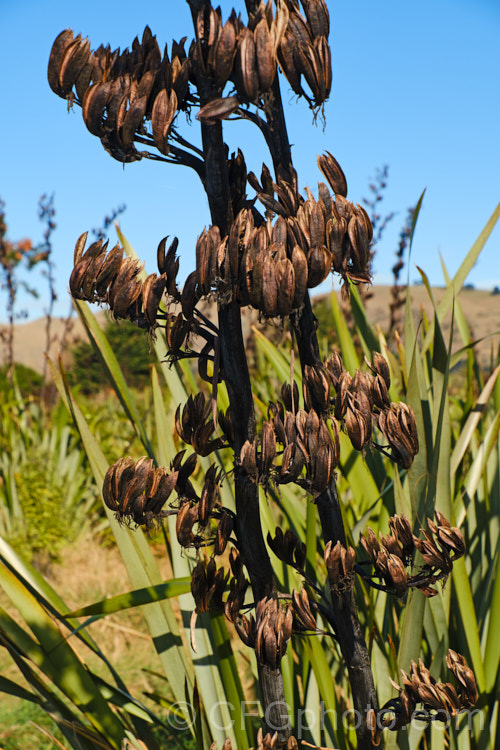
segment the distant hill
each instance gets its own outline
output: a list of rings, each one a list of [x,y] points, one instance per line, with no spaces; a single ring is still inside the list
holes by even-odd
[[[500,345],[500,296],[484,290],[464,289],[459,296],[459,301],[475,340],[489,336],[477,345],[478,356],[484,366],[488,365],[493,345],[495,353]],[[46,341],[46,318],[41,318],[33,321],[16,324],[15,328],[14,349],[15,361],[30,367],[41,373],[43,369],[44,353]],[[387,329],[389,318],[390,286],[377,285],[372,287],[373,295],[367,302],[366,306],[368,319],[373,325],[380,325],[383,332]],[[421,318],[423,308],[429,317],[432,315],[432,305],[424,286],[413,286],[411,290],[412,307],[416,324]],[[70,355],[70,350],[74,343],[84,335],[84,330],[76,315],[72,320],[70,332],[62,356],[67,360]],[[65,321],[56,317],[52,323],[52,333],[53,341],[49,353],[52,358],[57,357]],[[433,288],[436,305],[441,300],[445,290],[441,288]],[[451,315],[448,315],[443,326],[445,337],[449,335]],[[455,321],[455,349],[460,348],[462,344]],[[104,323],[106,313],[100,312],[99,316]],[[4,361],[4,354],[1,349],[0,362]],[[0,331],[6,327],[0,324]]]

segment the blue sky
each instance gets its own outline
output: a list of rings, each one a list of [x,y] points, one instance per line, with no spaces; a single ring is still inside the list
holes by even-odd
[[[360,0],[356,3],[328,1],[332,27],[333,93],[325,108],[326,126],[315,125],[305,103],[296,100],[284,79],[282,85],[291,142],[300,185],[314,188],[319,177],[315,155],[328,148],[335,155],[347,176],[350,199],[357,202],[368,195],[368,186],[378,167],[389,164],[389,185],[381,210],[399,212],[377,250],[374,280],[389,282],[400,227],[409,208],[427,188],[415,239],[409,278],[417,279],[416,263],[424,269],[434,284],[442,284],[440,253],[452,274],[500,200],[500,152],[499,143],[500,103],[500,4],[491,0],[422,0],[418,4],[389,0],[379,3]],[[129,0],[75,3],[60,0],[0,0],[0,60],[2,76],[0,195],[5,202],[10,239],[40,238],[42,230],[37,218],[37,203],[41,193],[54,193],[57,212],[54,246],[60,315],[68,310],[67,282],[71,271],[74,242],[83,231],[99,226],[113,208],[126,203],[127,210],[120,218],[121,227],[151,271],[155,269],[156,246],[164,235],[176,235],[180,238],[181,272],[184,276],[193,268],[195,239],[209,220],[205,199],[194,172],[170,165],[141,162],[124,166],[113,160],[84,126],[79,107],[67,114],[65,102],[51,93],[46,80],[47,62],[53,39],[66,26],[89,37],[93,49],[103,42],[124,48],[149,24],[161,45],[184,36],[192,37],[190,17],[185,0],[164,0],[160,3],[133,3]],[[259,171],[263,160],[270,162],[259,136],[249,124],[231,123],[226,132],[231,149],[242,146],[249,170]],[[500,284],[500,230],[497,226],[468,281],[488,289]],[[28,303],[32,318],[44,313],[46,291],[40,282],[41,300]],[[224,19],[234,3],[222,0]],[[0,319],[4,319],[4,296],[0,300]]]

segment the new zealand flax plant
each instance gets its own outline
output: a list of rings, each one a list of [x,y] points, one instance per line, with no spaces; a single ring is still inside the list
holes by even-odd
[[[438,512],[420,537],[404,515],[392,516],[389,535],[378,538],[371,532],[361,540],[368,559],[360,563],[347,541],[336,484],[341,430],[347,434],[355,451],[382,451],[406,471],[419,451],[415,415],[407,404],[390,402],[390,366],[378,353],[362,372],[348,373],[338,352],[320,353],[309,293],[332,272],[341,276],[345,295],[353,284],[369,284],[372,226],[365,209],[347,200],[347,183],[341,168],[330,152],[317,158],[327,184],[320,181],[316,198],[308,188],[302,196],[292,160],[280,90],[280,70],[296,94],[317,113],[329,96],[332,82],[328,12],[325,0],[246,0],[247,20],[233,10],[227,19],[206,0],[188,0],[194,27],[194,41],[176,43],[162,53],[149,28],[123,52],[102,46],[91,52],[90,42],[65,29],[54,41],[47,74],[54,93],[81,107],[85,124],[113,158],[125,163],[149,159],[191,167],[198,174],[207,196],[212,224],[198,236],[195,268],[179,288],[177,242],[160,241],[157,273],[141,277],[143,266],[117,246],[110,250],[100,239],[86,248],[86,233],[77,240],[70,288],[73,299],[108,305],[116,319],[128,319],[153,336],[159,327],[165,329],[168,361],[195,358],[200,378],[208,383],[212,397],[197,392],[176,410],[175,430],[187,447],[171,457],[169,466],[156,466],[151,458],[121,458],[106,472],[102,495],[107,506],[126,524],[149,527],[175,514],[177,542],[200,553],[192,574],[191,587],[196,607],[191,624],[192,645],[196,648],[196,615],[221,611],[257,659],[264,723],[258,737],[259,748],[298,748],[293,717],[287,714],[282,660],[291,637],[328,631],[336,640],[349,675],[359,748],[379,747],[383,728],[396,730],[410,722],[416,711],[421,720],[445,719],[475,704],[475,678],[462,657],[451,650],[446,661],[458,685],[436,682],[423,663],[412,662],[396,698],[380,708],[355,598],[355,577],[398,598],[414,587],[428,597],[437,593],[433,584],[449,576],[454,560],[464,554],[463,535]],[[278,319],[291,330],[292,348],[300,357],[301,388],[291,376],[268,406],[267,419],[257,422],[241,317],[245,305],[258,310],[262,319]],[[307,546],[290,530],[263,537],[259,487],[274,491],[293,482],[315,502],[324,542],[328,587],[316,586],[306,571]],[[263,133],[273,167],[263,165],[260,177],[249,171],[242,151],[230,154],[224,139],[224,120],[246,119]],[[191,480],[199,459],[226,448],[232,452],[232,472],[222,472],[215,462],[206,471],[200,492]],[[304,584],[299,592],[280,588],[268,550],[300,574]],[[181,111],[195,117],[201,130],[201,149],[179,133]],[[222,505],[221,485],[234,482],[235,511]],[[217,412],[217,392],[222,383],[228,389],[229,409]],[[216,324],[202,311],[206,298],[217,303]],[[257,196],[246,195],[249,184]]]

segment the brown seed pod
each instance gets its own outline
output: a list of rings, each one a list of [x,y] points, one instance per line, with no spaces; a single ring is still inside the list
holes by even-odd
[[[251,476],[255,476],[258,474],[257,455],[257,437],[251,442],[247,440],[243,445],[240,454],[240,464],[246,473]]]
[[[293,614],[300,627],[307,631],[316,631],[316,618],[312,611],[308,593],[306,589],[302,587],[300,594],[294,590],[292,592]]]
[[[253,31],[255,46],[255,54],[259,93],[262,94],[270,90],[276,74],[276,62],[275,47],[272,35],[266,20],[262,18]]]
[[[236,96],[231,96],[212,99],[199,110],[196,117],[202,122],[209,124],[213,124],[220,120],[224,120],[231,116],[238,108],[240,104]]]
[[[238,48],[236,58],[236,82],[238,93],[243,99],[251,102],[257,99],[259,91],[259,80],[257,71],[255,41],[252,32],[246,27],[241,28],[238,41]]]
[[[330,152],[327,151],[326,153],[318,156],[317,161],[319,167],[325,178],[336,196],[339,195],[345,198],[347,195],[347,184],[345,176],[339,164]]]
[[[177,96],[174,90],[169,91],[162,89],[157,96],[154,103],[151,116],[153,137],[156,146],[162,154],[168,155],[169,151],[168,139],[171,127],[178,108],[178,101]]]
[[[65,97],[65,94],[60,82],[60,70],[63,58],[66,52],[74,42],[74,32],[70,29],[66,29],[57,36],[52,46],[49,59],[48,68],[48,81],[51,88],[58,96]]]

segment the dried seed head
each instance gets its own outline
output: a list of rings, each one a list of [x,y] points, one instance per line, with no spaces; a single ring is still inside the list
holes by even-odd
[[[339,540],[334,546],[332,540],[326,544],[324,555],[329,579],[331,584],[335,591],[339,594],[352,588],[354,579],[354,573],[353,573],[356,554],[352,547],[345,548]]]
[[[222,555],[225,550],[234,526],[234,516],[226,510],[224,510],[218,523],[214,546],[214,555]]]
[[[388,724],[392,730],[397,730],[411,721],[418,704],[422,704],[423,710],[419,712],[419,719],[431,721],[448,721],[450,716],[454,717],[461,711],[472,708],[477,700],[477,690],[473,673],[466,665],[463,658],[450,649],[446,661],[447,665],[453,672],[459,683],[459,692],[449,683],[439,683],[432,676],[421,660],[410,662],[409,674],[401,670],[403,689],[394,683],[393,684],[400,692],[398,698],[390,702],[380,710],[378,718],[382,725],[388,725],[387,715],[393,714],[395,718]],[[396,709],[395,703],[400,704]]]
[[[293,614],[296,621],[303,630],[316,631],[316,618],[311,608],[311,606],[308,593],[305,588],[302,588],[300,594],[293,590],[292,592]]]
[[[466,547],[462,534],[458,528],[452,526],[442,513],[436,510],[435,515],[437,526],[434,532],[436,534],[441,546],[447,550],[452,556],[452,561],[464,555]],[[431,522],[428,520],[429,528],[431,528]]]
[[[410,560],[415,548],[413,535],[410,522],[404,514],[392,516],[389,520],[389,526],[392,533],[399,543],[402,549],[403,557],[406,561]]]
[[[107,245],[100,240],[94,243],[84,252],[86,234],[82,235],[76,243],[75,252],[75,264],[70,279],[70,290],[73,298],[101,304],[108,304],[115,318],[127,318],[137,326],[154,330],[159,310],[167,284],[167,277],[152,274],[143,282],[140,278],[144,265],[129,257],[123,258],[123,250],[117,245],[106,255]]]
[[[164,516],[162,509],[176,485],[179,473],[175,470],[169,473],[163,468],[155,469],[152,460],[144,457],[135,462],[129,457],[121,459],[107,470],[103,484],[103,499],[108,508],[114,511],[119,519],[139,525],[145,524],[148,526],[158,519]]]
[[[266,597],[258,602],[256,609],[256,626],[255,649],[257,659],[259,663],[264,664],[273,669],[277,669],[286,651],[287,644],[292,632],[293,618],[292,606],[288,605],[283,610],[276,599]]]
[[[415,456],[419,449],[418,438],[415,416],[413,410],[405,403],[392,404],[391,402],[390,407],[379,413],[377,417],[378,427],[387,439],[392,450],[394,460],[405,469],[409,469]]]
[[[296,534],[292,530],[288,529],[284,534],[281,528],[277,527],[275,533],[274,540],[268,532],[267,539],[268,545],[277,557],[284,562],[295,567],[300,570],[303,569],[306,557],[306,545],[300,541]]]
[[[200,561],[193,570],[191,576],[191,590],[195,603],[197,612],[207,612],[211,610],[219,610],[223,609],[223,603],[222,599],[229,576],[222,567],[217,568],[213,558],[207,563]]]
[[[317,157],[317,162],[320,169],[334,193],[345,197],[347,196],[347,184],[345,176],[340,166],[337,161],[330,152],[327,151],[326,153]]]

